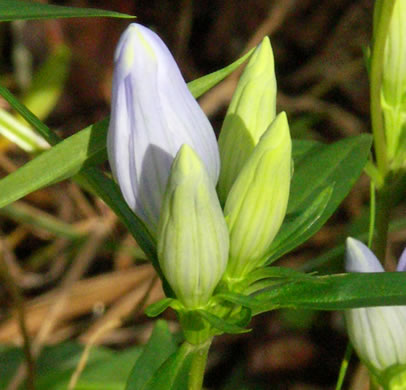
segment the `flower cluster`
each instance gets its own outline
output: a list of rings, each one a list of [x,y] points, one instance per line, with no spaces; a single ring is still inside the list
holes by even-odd
[[[272,242],[282,223],[286,212],[291,178],[291,141],[286,113],[276,114],[276,86],[272,49],[268,38],[264,39],[252,56],[242,76],[226,116],[218,144],[213,130],[207,118],[189,91],[171,54],[160,38],[152,31],[138,24],[131,24],[123,35],[116,50],[111,115],[108,136],[108,155],[113,174],[119,185],[126,201],[156,239],[159,264],[163,274],[181,304],[188,309],[198,309],[206,306],[220,282],[234,282],[242,279],[252,270],[264,265]]]

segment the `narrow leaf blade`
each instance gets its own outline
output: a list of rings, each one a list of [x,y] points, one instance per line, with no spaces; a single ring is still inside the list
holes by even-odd
[[[313,277],[312,279],[289,283],[260,292],[254,296],[261,303],[253,312],[257,314],[280,307],[322,310],[342,310],[361,307],[400,305],[406,305],[406,273],[398,272],[387,272],[383,273],[352,273]]]
[[[112,11],[88,8],[79,8],[39,3],[34,1],[14,0],[0,0],[0,21],[29,20],[33,20],[57,18],[89,17],[104,17],[127,18],[135,18],[133,16]]]

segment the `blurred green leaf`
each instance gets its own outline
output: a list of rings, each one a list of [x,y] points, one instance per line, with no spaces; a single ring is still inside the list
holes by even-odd
[[[141,353],[142,349],[138,347],[133,347],[129,348],[124,351],[116,352],[100,347],[93,347],[91,351],[85,367],[79,379],[78,385],[74,389],[125,390],[125,383],[134,361]],[[78,364],[84,349],[82,345],[71,343],[63,343],[50,347],[46,347],[40,356],[36,366],[37,371],[36,388],[43,390],[66,390],[69,381]],[[24,359],[21,348],[12,348],[8,348],[0,352],[0,388],[5,389],[9,381],[15,373],[15,371]]]
[[[49,144],[39,135],[27,125],[23,123],[14,116],[5,110],[0,108],[0,134],[1,134],[10,141],[14,143],[22,149],[30,153],[37,153],[49,148]]]
[[[34,75],[29,89],[22,98],[22,103],[40,119],[45,119],[54,108],[61,94],[68,75],[71,56],[71,50],[65,45],[61,44],[56,47]]]
[[[406,273],[398,272],[387,272],[383,273],[352,273],[313,277],[307,280],[282,284],[263,291],[254,295],[257,300],[252,303],[258,307],[251,307],[253,314],[257,314],[280,307],[323,310],[343,310],[353,308],[364,307],[398,305],[406,305]]]
[[[61,141],[61,138],[51,130],[40,120],[6,88],[0,84],[0,95],[33,127],[49,144],[54,145]]]
[[[75,175],[82,169],[103,162],[107,157],[105,153],[105,143],[106,129],[108,122],[105,120],[91,126],[77,133],[51,148],[30,161],[21,168],[11,174],[0,180],[0,208],[36,190],[46,186],[60,181]],[[104,153],[100,152],[104,149]]]
[[[141,390],[186,390],[189,376],[190,367],[193,359],[196,353],[199,353],[199,348],[188,343],[184,342],[177,351],[170,356],[160,367],[154,374],[151,379]]]
[[[104,17],[127,18],[135,18],[133,16],[112,11],[88,8],[78,8],[40,3],[32,1],[14,0],[0,0],[0,21],[29,20],[47,19],[56,18],[88,17]]]
[[[166,322],[161,320],[156,322],[153,332],[141,355],[137,360],[135,365],[132,369],[127,382],[126,390],[137,390],[142,389],[145,385],[152,377],[154,373],[177,349],[176,344]]]
[[[70,224],[64,222],[53,216],[22,202],[17,202],[14,204],[10,204],[0,209],[0,215],[5,216],[21,224],[27,224],[32,226],[54,234],[59,237],[75,240],[83,237],[86,233],[81,232]]]

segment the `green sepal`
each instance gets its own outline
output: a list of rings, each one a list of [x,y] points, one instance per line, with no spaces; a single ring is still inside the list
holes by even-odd
[[[145,314],[150,317],[156,317],[162,313],[168,308],[170,307],[174,309],[175,310],[182,310],[183,306],[179,301],[173,298],[165,298],[148,306],[145,311]]]
[[[385,390],[402,390],[406,388],[406,364],[401,365],[395,365],[390,367],[384,371],[378,376],[376,377],[378,382],[380,383]]]
[[[247,309],[244,309],[243,318],[239,318],[237,321],[225,320],[207,311],[202,309],[203,310],[195,310],[199,315],[213,327],[225,333],[234,334],[248,333],[252,329],[247,329],[239,325],[240,320],[243,320],[243,322],[246,322],[247,314]],[[249,318],[251,318],[250,311],[249,312]]]

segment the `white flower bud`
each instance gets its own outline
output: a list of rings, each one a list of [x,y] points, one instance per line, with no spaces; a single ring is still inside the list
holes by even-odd
[[[215,135],[207,118],[190,92],[171,54],[160,38],[152,31],[138,24],[131,24],[121,38],[116,50],[113,84],[111,117],[109,126],[107,148],[110,165],[127,203],[146,224],[151,232],[155,235],[163,196],[165,190],[171,164],[181,145],[188,144],[194,149],[204,163],[211,181],[215,186],[219,172],[219,154]]]

